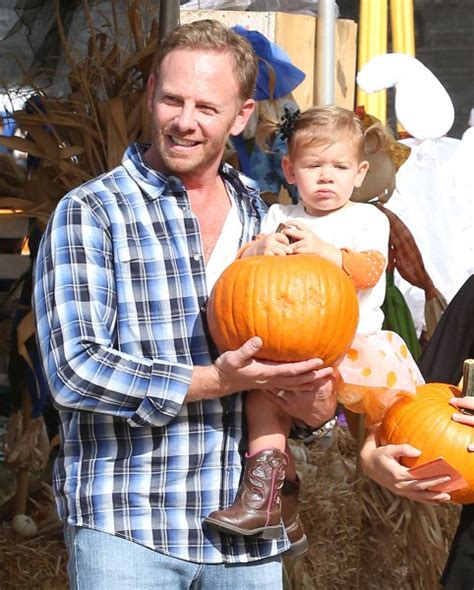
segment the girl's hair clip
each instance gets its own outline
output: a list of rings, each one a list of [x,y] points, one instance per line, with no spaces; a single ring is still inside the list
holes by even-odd
[[[280,135],[282,139],[289,139],[293,132],[296,121],[300,114],[300,109],[292,110],[286,106],[284,106],[284,112],[281,118],[281,122],[279,125],[279,129]]]

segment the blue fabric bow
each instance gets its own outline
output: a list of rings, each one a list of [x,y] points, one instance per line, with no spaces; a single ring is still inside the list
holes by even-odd
[[[258,58],[258,70],[256,91],[254,96],[255,100],[267,100],[273,98],[280,98],[287,95],[295,89],[306,77],[304,72],[292,64],[290,58],[279,46],[272,42],[263,34],[255,30],[251,31],[240,25],[237,25],[231,28],[237,33],[245,37],[251,44]]]

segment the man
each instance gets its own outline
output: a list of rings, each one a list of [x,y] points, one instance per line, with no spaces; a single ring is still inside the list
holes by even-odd
[[[209,512],[232,503],[241,474],[242,391],[257,387],[272,391],[288,391],[277,403],[313,428],[333,417],[336,404],[331,369],[320,369],[320,359],[288,364],[265,363],[254,359],[262,341],[254,337],[237,350],[216,356],[206,335],[205,306],[214,279],[235,256],[239,247],[258,233],[265,207],[254,183],[221,162],[228,136],[242,132],[254,107],[253,95],[257,69],[255,55],[245,39],[212,20],[181,26],[161,41],[149,81],[148,106],[153,118],[153,138],[151,146],[131,145],[126,152],[121,166],[67,194],[58,206],[43,239],[35,271],[35,304],[38,340],[51,392],[60,411],[62,448],[55,467],[54,483],[60,517],[65,520],[70,559],[68,568],[72,587],[100,590],[126,588],[281,588],[280,553],[289,547],[285,535],[278,541],[224,535],[201,524]]]

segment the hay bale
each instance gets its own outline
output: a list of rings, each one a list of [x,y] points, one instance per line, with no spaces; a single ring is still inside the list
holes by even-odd
[[[62,538],[62,531],[41,535],[29,540],[24,539],[15,534],[9,524],[5,523],[0,528],[0,589],[5,590],[66,590],[69,586],[66,569],[67,559],[67,553]]]
[[[300,509],[310,546],[309,554],[302,560],[285,559],[285,589],[290,590],[348,590],[352,589],[375,590],[438,590],[438,581],[458,519],[459,507],[454,505],[443,505],[436,508],[415,503],[392,494],[366,478],[358,482],[354,481],[356,448],[354,440],[346,429],[337,427],[329,447],[315,443],[308,449],[302,445],[296,445],[297,467],[304,481]],[[66,590],[68,586],[66,570],[67,556],[60,528],[26,541],[14,534],[9,524],[4,524],[0,529],[0,589],[5,590],[40,589],[49,590]]]
[[[399,590],[406,587],[415,590],[435,590],[440,588],[438,580],[447,557],[448,549],[458,521],[459,506],[448,504],[436,507],[413,502],[393,494],[367,478],[355,481],[356,443],[346,428],[336,427],[329,448],[314,443],[307,451],[307,462],[302,460],[301,447],[297,454],[297,466],[303,480],[300,513],[308,536],[310,549],[301,566],[285,560],[287,578],[286,587],[292,590],[340,590],[356,589],[373,590]]]

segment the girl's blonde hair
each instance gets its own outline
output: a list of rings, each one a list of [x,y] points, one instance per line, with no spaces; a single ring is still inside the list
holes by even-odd
[[[355,145],[360,162],[366,155],[390,148],[393,138],[390,131],[380,123],[375,123],[366,128],[363,122],[355,112],[345,108],[334,106],[317,106],[310,108],[296,116],[287,139],[289,157],[291,158],[299,147],[307,147],[317,144],[331,144],[348,139]],[[281,122],[267,119],[261,122],[258,142],[262,147],[267,149],[275,135],[281,132]]]

